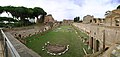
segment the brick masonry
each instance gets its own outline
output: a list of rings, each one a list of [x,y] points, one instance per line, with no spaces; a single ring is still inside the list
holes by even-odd
[[[82,32],[86,32],[84,33],[89,32],[88,34],[89,36],[89,40],[90,38],[89,42],[90,46],[93,46],[93,52],[94,54],[97,50],[97,46],[96,45],[98,44],[99,46],[98,47],[99,52],[101,50],[103,50],[108,47],[110,48],[114,45],[112,44],[119,44],[120,42],[120,38],[119,40],[120,34],[120,29],[119,31],[120,28],[118,27],[112,27],[114,28],[107,26],[97,25],[89,24],[75,23],[72,24],[82,30],[84,31]],[[90,41],[92,36],[93,40],[93,42]],[[99,41],[99,44],[98,43],[95,42],[98,41]],[[90,44],[94,43],[93,44],[93,45]],[[111,53],[111,51],[108,52]],[[105,41],[104,39],[105,37]]]

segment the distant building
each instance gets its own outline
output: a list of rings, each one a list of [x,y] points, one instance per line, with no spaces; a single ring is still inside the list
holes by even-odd
[[[103,18],[93,18],[92,23],[95,24],[103,24],[105,21],[105,19]]]
[[[64,23],[73,23],[75,21],[71,20],[64,19],[63,22]]]
[[[88,15],[86,16],[84,16],[83,19],[83,23],[87,23],[85,24],[91,23],[94,17],[95,16]]]
[[[45,15],[44,24],[47,25],[48,25],[52,28],[54,25],[55,21],[51,14],[50,14],[46,16]]]
[[[105,19],[103,18],[94,18],[94,16],[88,15],[86,16],[84,16],[83,19],[83,23],[86,24],[91,24],[89,23],[95,24],[99,24],[97,25],[105,23]]]
[[[46,16],[45,15],[44,23],[54,23],[55,21],[51,14],[50,14]]]
[[[111,11],[105,18],[106,25],[109,26],[120,26],[120,9],[116,9],[116,10]]]
[[[69,25],[75,21],[71,20],[64,19],[63,22],[63,24],[69,24]]]

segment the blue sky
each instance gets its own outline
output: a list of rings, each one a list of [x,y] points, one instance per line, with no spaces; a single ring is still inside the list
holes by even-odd
[[[112,10],[117,9],[115,8],[119,5],[120,1],[120,0],[0,0],[0,6],[6,6],[10,5],[15,6],[23,6],[32,8],[35,7],[40,7],[44,9],[48,14],[52,14],[54,18],[54,19],[59,20],[68,19],[72,19],[77,16],[81,16],[80,17],[82,20],[83,16],[90,14],[88,15],[94,15],[94,17],[99,18],[97,17],[102,18],[104,18],[104,15],[107,10]]]

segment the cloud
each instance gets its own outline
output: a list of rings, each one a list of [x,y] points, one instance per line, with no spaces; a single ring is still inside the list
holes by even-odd
[[[116,3],[120,3],[120,0],[111,0],[111,3],[114,3],[112,4]]]
[[[112,5],[111,0],[91,0],[87,1],[89,0],[84,0],[84,6],[81,7],[82,11],[80,12],[83,13],[79,16],[82,16],[83,18],[83,16],[88,14],[93,15],[95,16],[93,17],[99,17],[103,18],[106,11],[115,9],[116,7],[116,5],[118,6],[118,4],[117,4],[113,4]]]
[[[83,7],[84,1],[85,0],[69,0],[71,1],[75,4],[81,7],[82,5]]]
[[[48,14],[52,14],[54,18],[54,19],[59,20],[68,19],[72,19],[77,16],[80,16],[81,20],[82,18],[82,17],[88,14],[90,15],[94,15],[96,17],[101,17],[103,18],[105,13],[107,10],[111,10],[116,9],[117,5],[118,6],[120,2],[120,0],[0,0],[0,6],[5,6],[10,5],[14,6],[18,6],[33,7],[31,8],[36,7],[40,7],[44,9]]]

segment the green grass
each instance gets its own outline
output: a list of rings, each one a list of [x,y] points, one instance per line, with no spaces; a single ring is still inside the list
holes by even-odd
[[[60,28],[62,29],[57,28],[53,30],[49,31],[43,35],[40,34],[34,35],[30,37],[26,38],[27,44],[26,42],[26,46],[33,50],[43,57],[83,57],[85,55],[82,48],[84,47],[86,50],[87,46],[85,46],[83,42],[80,40],[82,39],[77,36],[79,35],[85,37],[87,37],[87,35],[83,34],[85,33],[79,32],[79,34],[77,34],[75,33],[75,29],[71,26],[61,26]],[[55,44],[70,45],[69,48],[69,50],[64,54],[60,56],[53,56],[46,53],[46,51],[42,51],[42,46],[44,46],[44,42],[45,44],[48,40],[49,42]],[[69,30],[66,29],[71,28],[70,33]],[[56,31],[57,29],[57,33]]]

